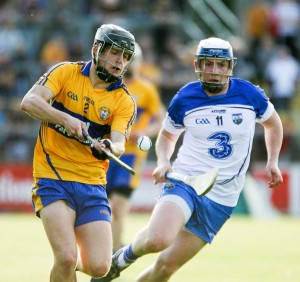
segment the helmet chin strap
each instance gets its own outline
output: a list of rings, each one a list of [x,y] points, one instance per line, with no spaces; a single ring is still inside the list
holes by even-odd
[[[117,77],[111,74],[103,67],[97,66],[96,69],[97,76],[102,80],[106,82],[111,83],[117,82],[120,78],[121,77]]]
[[[201,81],[202,87],[207,91],[211,93],[218,93],[222,91],[226,86],[226,82],[225,84],[219,84],[205,81]]]

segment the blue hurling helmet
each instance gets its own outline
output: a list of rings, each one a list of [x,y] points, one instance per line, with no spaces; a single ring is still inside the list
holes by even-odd
[[[100,79],[110,83],[114,83],[122,77],[126,71],[130,63],[134,56],[135,46],[135,39],[133,35],[128,31],[116,25],[112,24],[103,24],[99,29],[98,27],[95,37],[94,41],[94,45],[98,46],[96,53],[92,52],[93,61],[96,66],[96,70],[97,74]],[[127,54],[128,56],[129,63],[123,68],[119,77],[117,77],[112,74],[105,68],[107,64],[113,64],[108,62],[106,58],[102,56],[103,53],[106,48],[114,49],[122,52],[122,54]],[[99,65],[102,60],[102,66]]]
[[[218,93],[222,91],[225,87],[228,82],[229,84],[229,79],[232,75],[233,68],[236,63],[236,59],[233,55],[232,47],[229,42],[215,37],[212,37],[201,41],[200,40],[195,57],[196,61],[195,71],[204,89],[211,93]],[[207,72],[205,69],[205,59],[214,59],[214,63],[218,60],[223,60],[228,61],[228,72],[220,74],[214,72],[215,68],[212,72]],[[204,73],[208,74],[217,75],[221,76],[221,81],[219,82],[204,80]]]

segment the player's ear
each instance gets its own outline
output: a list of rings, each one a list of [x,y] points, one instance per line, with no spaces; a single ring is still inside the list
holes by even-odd
[[[98,46],[98,44],[94,43],[92,47],[92,52],[95,53],[96,53]]]
[[[196,71],[197,69],[197,64],[198,64],[196,59],[195,61],[194,59],[194,67]]]

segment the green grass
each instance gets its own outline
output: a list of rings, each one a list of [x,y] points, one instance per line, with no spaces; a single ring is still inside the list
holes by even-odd
[[[256,219],[235,216],[227,222],[214,241],[212,245],[208,246],[192,260],[175,274],[170,282],[197,282],[201,281],[212,282],[300,282],[300,218],[281,217],[274,219]],[[52,262],[52,253],[50,248],[40,220],[32,214],[0,214],[0,282],[13,282],[17,281],[28,282],[38,282],[49,281],[49,272]],[[133,282],[136,275],[153,262],[157,255],[149,255],[143,257],[123,272],[121,277],[115,282]],[[128,220],[126,238],[127,243],[131,240],[138,229],[145,225],[150,214],[132,214]],[[89,277],[83,274],[78,273],[78,282],[89,282]]]

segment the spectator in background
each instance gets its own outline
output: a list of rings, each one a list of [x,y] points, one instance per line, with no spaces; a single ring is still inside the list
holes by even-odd
[[[76,7],[77,9],[76,1],[71,2],[70,0],[55,0],[51,1],[47,1],[47,12],[42,27],[43,32],[40,34],[39,43],[39,49],[41,49],[50,39],[61,36],[64,42],[69,46],[74,38],[78,36],[83,29],[87,31],[87,27],[84,26],[84,23],[77,18]]]
[[[17,75],[17,71],[15,62],[17,62],[19,69],[21,63],[22,63],[26,54],[26,48],[27,44],[22,32],[17,26],[18,16],[16,12],[10,6],[6,6],[2,8],[0,16],[0,96],[5,96],[9,98],[16,94]]]
[[[160,88],[165,97],[169,97],[167,103],[169,103],[173,93],[177,91],[183,84],[187,83],[194,74],[189,64],[194,61],[194,53],[192,57],[190,53],[189,43],[183,42],[183,38],[178,34],[171,31],[166,42],[165,40],[164,46],[165,52],[161,54],[159,58],[162,75],[160,81]]]
[[[1,12],[0,23],[1,23],[0,28],[0,54],[6,56],[8,60],[24,58],[26,51],[26,42],[21,30],[17,26],[18,16],[15,11],[9,9],[5,10],[2,14]]]
[[[22,15],[24,24],[29,26],[32,27],[36,25],[39,25],[43,23],[46,17],[47,11],[46,9],[47,5],[47,0],[22,0],[16,8],[20,11],[21,15]]]
[[[247,11],[246,18],[246,28],[249,40],[250,45],[249,50],[251,50],[251,55],[256,58],[260,51],[262,43],[263,38],[269,33],[269,8],[264,0],[254,0],[252,4]],[[255,59],[252,63],[256,64]],[[258,69],[259,70],[258,66],[256,66]]]
[[[278,48],[277,53],[269,62],[266,66],[265,73],[265,80],[269,83],[270,87],[270,98],[273,103],[275,107],[278,111],[291,111],[291,101],[297,92],[297,84],[299,81],[300,75],[300,71],[299,62],[295,58],[291,56],[290,51],[288,47],[284,45],[280,45]]]
[[[139,137],[145,135],[151,138],[156,137],[161,127],[165,114],[165,110],[160,100],[158,91],[153,83],[140,76],[140,70],[142,66],[143,56],[140,46],[136,43],[135,50],[135,57],[124,77],[124,82],[130,94],[135,98],[137,105],[137,113],[136,120],[132,127],[131,135],[125,147],[125,153],[121,156],[121,160],[134,168],[137,174],[133,176],[128,172],[114,162],[111,162],[107,175],[107,182],[106,189],[112,210],[112,223],[113,245],[115,251],[123,246],[123,231],[126,218],[130,209],[130,197],[140,183],[144,166],[147,158],[147,153],[138,149],[136,143]]]
[[[142,66],[140,69],[140,75],[148,79],[153,83],[156,85],[159,85],[161,79],[162,73],[159,65],[158,64],[158,58],[156,55],[155,50],[155,46],[153,38],[151,34],[145,33],[139,38],[139,40],[140,44],[143,51],[143,57]]]
[[[298,44],[300,29],[300,5],[297,1],[293,0],[278,0],[271,6],[271,11],[275,27],[273,32],[276,39],[276,42],[280,44],[284,44],[288,46],[291,52],[292,56],[299,59],[299,50],[297,44]]]
[[[256,74],[258,79],[261,83],[265,83],[264,73],[265,71],[266,66],[269,62],[275,55],[277,52],[277,46],[271,34],[270,34],[268,35],[267,35],[263,38],[261,43],[262,43],[260,50],[257,55],[258,56],[254,59],[254,58],[251,53],[251,51],[248,55],[249,59],[255,60],[256,65],[258,69],[257,70],[257,74]]]
[[[238,36],[231,36],[228,40],[232,45],[233,51],[239,63],[235,66],[234,71],[234,75],[236,72],[239,76],[239,77],[244,79],[254,81],[257,77],[257,69],[256,69],[254,61],[257,61],[255,60],[251,60],[251,58],[247,56],[248,52],[245,42],[243,38]]]
[[[47,42],[45,44],[42,48],[41,51],[40,60],[44,71],[48,69],[59,62],[66,61],[70,60],[69,59],[69,52],[67,44],[63,37],[58,35],[54,37]]]

